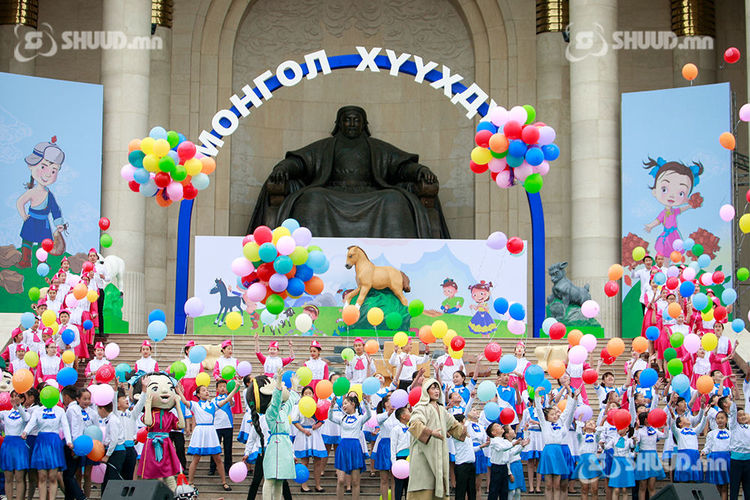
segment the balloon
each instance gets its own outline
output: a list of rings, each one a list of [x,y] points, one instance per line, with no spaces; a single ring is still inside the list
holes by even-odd
[[[48,254],[43,248],[38,248],[35,254],[37,258],[38,261],[42,262],[46,261]]]
[[[390,403],[394,410],[406,406],[408,403],[408,396],[405,390],[399,389],[391,393]],[[339,379],[338,378],[337,383]]]
[[[583,346],[589,353],[594,351],[595,347],[596,349],[597,340],[595,336],[591,334],[585,334],[580,338],[579,345]]]
[[[721,295],[721,302],[725,305],[729,305],[735,302],[737,298],[737,294],[735,290],[731,288],[726,288]]]
[[[295,466],[295,480],[298,484],[302,484],[308,481],[310,473],[307,467],[301,463],[297,463]]]
[[[409,477],[409,462],[404,459],[397,459],[392,465],[391,471],[394,477],[398,479],[405,479]]]
[[[230,480],[236,483],[240,483],[246,479],[248,472],[246,464],[243,462],[238,462],[233,464],[230,468],[228,473]]]
[[[568,359],[571,364],[583,364],[588,356],[588,352],[584,346],[577,345],[570,348],[568,352]],[[558,376],[554,378],[559,378]]]
[[[83,435],[87,436],[93,440],[91,441],[101,441],[103,437],[103,433],[101,429],[96,425],[87,425],[83,432]]]
[[[510,408],[506,407],[501,410],[500,415],[500,422],[504,425],[508,425],[512,423],[516,416],[516,414],[514,410]]]
[[[205,359],[207,355],[207,351],[205,347],[198,345],[190,349],[188,356],[191,362],[196,363],[200,363]]]
[[[54,323],[56,322],[56,316],[55,312],[49,309],[47,309],[42,313],[41,318],[42,322],[45,326],[49,327]]]
[[[26,312],[21,315],[20,322],[24,329],[30,329],[34,324],[36,320],[33,313],[29,312]]]
[[[332,394],[333,390],[333,385],[330,381],[326,380],[321,380],[316,384],[315,390],[316,396],[320,399],[326,399]]]
[[[387,314],[385,318],[386,325],[389,330],[394,330],[400,327],[402,323],[402,319],[401,315],[397,312],[392,312]]]
[[[497,250],[501,249],[505,247],[507,243],[507,237],[504,232],[497,231],[490,234],[486,241],[487,246],[493,249]]]
[[[430,325],[423,325],[419,330],[419,339],[425,344],[430,344],[435,342],[436,338],[434,334]]]
[[[686,80],[691,81],[695,79],[698,75],[698,69],[696,65],[692,63],[688,63],[683,66],[681,71],[682,75]]]
[[[48,385],[43,388],[40,392],[40,400],[43,406],[49,409],[53,408],[59,403],[60,397],[59,390],[56,388]]]
[[[646,337],[648,340],[655,341],[657,340],[660,334],[659,328],[655,326],[649,326],[646,330]]]
[[[351,348],[346,348],[341,351],[341,356],[343,360],[347,361],[351,361],[354,357],[355,353],[354,352]]]
[[[457,335],[455,331],[453,330],[448,330],[442,339],[443,342],[446,347],[450,347],[452,339]]]
[[[169,373],[177,380],[181,380],[185,375],[187,371],[187,368],[184,362],[180,361],[176,361],[170,365],[169,369]]]
[[[344,322],[347,326],[351,326],[358,321],[360,315],[359,308],[353,305],[345,305],[342,311],[342,318]]]
[[[716,348],[718,344],[718,340],[717,336],[713,333],[707,333],[702,336],[701,342],[702,347],[703,345],[704,350],[708,352],[712,351]]]
[[[368,377],[363,381],[362,386],[362,390],[364,394],[368,395],[372,395],[376,393],[380,390],[381,386],[379,379],[372,377]]]
[[[236,373],[236,367],[234,366],[228,365],[223,367],[221,371],[221,375],[222,379],[228,381],[234,378],[234,377]]]
[[[697,378],[696,385],[696,389],[702,394],[707,394],[711,392],[714,388],[714,383],[712,378],[708,375],[703,375]]]
[[[485,380],[480,383],[477,387],[477,396],[481,402],[486,402],[492,399],[496,394],[496,388],[494,384],[489,380]]]
[[[695,334],[691,333],[684,337],[683,346],[687,352],[691,354],[695,354],[698,350],[700,346],[701,340],[699,336]]]
[[[44,238],[41,244],[43,250],[47,252],[51,251],[53,249],[54,245],[54,241],[48,238]]]
[[[498,297],[493,303],[494,310],[499,314],[504,314],[508,312],[509,306],[508,300],[502,297]]]
[[[108,383],[115,378],[115,371],[111,364],[107,364],[102,366],[96,371],[95,378],[97,382],[102,383]]]
[[[76,455],[81,456],[85,456],[93,450],[94,443],[92,438],[87,435],[83,434],[75,439],[73,442],[73,450]]]
[[[311,370],[306,366],[302,366],[297,369],[296,374],[300,385],[305,386],[309,385],[312,380],[313,375]]]
[[[62,332],[61,337],[63,344],[68,345],[72,344],[75,340],[75,334],[72,329],[67,329]]]
[[[749,277],[750,279],[750,269],[749,269],[745,267],[742,267],[737,270],[737,277],[739,281],[746,281]]]
[[[34,368],[38,365],[39,359],[39,357],[37,353],[33,351],[28,351],[24,356],[24,361],[29,367],[30,368]]]
[[[649,368],[645,368],[647,369],[642,370],[640,374],[639,380],[639,384],[644,387],[648,388],[653,386],[657,382],[658,378],[658,374],[655,369]]]
[[[375,354],[379,349],[379,345],[377,341],[373,339],[369,339],[369,340],[365,342],[364,349],[368,354]]]
[[[549,334],[550,338],[554,340],[559,340],[564,336],[566,332],[566,328],[564,324],[560,322],[557,322],[550,327]]]
[[[735,208],[730,204],[726,204],[720,207],[719,214],[720,218],[724,221],[727,222],[731,221],[735,215]]]
[[[634,261],[639,261],[643,260],[646,254],[645,250],[643,247],[639,246],[634,248],[632,252],[632,256]]]
[[[525,311],[522,304],[518,303],[514,303],[509,306],[508,312],[511,318],[520,321],[525,318]]]
[[[690,386],[690,381],[688,377],[683,374],[679,374],[674,377],[671,384],[674,391],[679,394],[684,393]],[[713,388],[713,382],[711,382],[711,388]]]
[[[666,423],[667,419],[667,415],[665,411],[660,408],[652,408],[648,413],[647,421],[650,426],[656,428],[663,427]]]
[[[613,422],[615,427],[619,430],[625,429],[630,425],[631,421],[631,416],[628,410],[622,409],[614,410]]]
[[[524,374],[524,378],[526,382],[529,387],[539,387],[544,379],[544,371],[539,365],[533,364],[528,366]]]
[[[674,302],[675,303],[670,303],[667,307],[667,313],[671,318],[675,318],[675,319],[680,315],[682,314],[682,309],[680,305],[678,303]]]
[[[460,351],[464,348],[466,343],[464,338],[459,335],[455,336],[451,339],[450,346],[453,351]]]
[[[708,303],[708,296],[702,293],[698,293],[693,295],[691,300],[694,308],[698,310],[703,310],[707,307]]]
[[[108,404],[112,402],[115,396],[114,389],[110,385],[104,384],[98,385],[96,390],[92,392],[92,401],[98,406],[103,406]]]
[[[201,387],[199,386],[204,386],[208,387],[210,383],[210,378],[208,374],[204,372],[199,372],[195,379],[196,385],[196,386]]]
[[[284,301],[279,295],[273,294],[266,299],[266,309],[270,314],[275,315],[279,314],[284,308]]]
[[[670,342],[673,348],[677,349],[683,345],[684,341],[684,336],[682,333],[678,332],[674,332],[671,336],[670,338]]]
[[[607,350],[612,357],[617,357],[623,353],[625,349],[625,344],[621,338],[613,338],[608,341]]]
[[[342,396],[349,392],[350,384],[349,380],[343,377],[339,377],[333,385],[333,393],[337,396]]]
[[[591,300],[586,300],[581,306],[581,313],[587,318],[593,318],[597,316],[600,310],[599,306],[595,301]]]
[[[316,404],[313,398],[309,396],[303,396],[299,401],[298,405],[299,407],[300,413],[304,416],[309,418],[313,416],[316,410]]]
[[[313,321],[311,317],[306,313],[302,313],[297,316],[295,320],[295,326],[298,331],[302,333],[308,332],[313,326]]]
[[[62,353],[61,358],[64,364],[72,364],[75,360],[75,356],[74,352],[70,350],[67,350]]]
[[[545,334],[549,335],[549,331],[552,325],[553,325],[558,321],[554,318],[550,317],[546,318],[545,318],[542,324],[542,330]]]
[[[728,64],[733,64],[739,61],[741,55],[739,50],[735,47],[730,47],[725,50],[723,55],[725,62],[730,63]],[[748,120],[743,120],[746,121]]]
[[[557,379],[563,376],[565,372],[565,365],[562,361],[558,360],[552,360],[548,362],[547,371],[552,378]]]
[[[671,375],[675,376],[682,373],[684,368],[683,363],[680,359],[676,358],[669,360],[667,365],[667,369]]]
[[[691,297],[695,290],[695,286],[692,281],[684,281],[679,288],[680,295],[683,297]]]
[[[610,355],[607,349],[605,348],[600,352],[600,356],[603,362],[608,365],[613,364],[616,358]]]
[[[408,395],[408,401],[411,406],[413,406],[417,404],[421,398],[421,387],[413,387],[415,388],[411,389]]]
[[[596,370],[594,369],[587,369],[583,372],[582,377],[584,383],[589,384],[595,384],[598,379],[598,374]]]
[[[402,332],[398,332],[394,335],[393,340],[394,344],[399,347],[404,347],[408,341],[408,337],[406,333]]]
[[[167,325],[161,320],[150,322],[147,328],[147,333],[150,339],[155,342],[159,342],[165,339],[167,335]]]
[[[582,332],[580,330],[574,329],[575,330],[571,330],[568,334],[568,341],[570,346],[578,346],[583,336]]]
[[[618,293],[619,289],[619,285],[614,281],[609,281],[605,284],[604,289],[605,295],[607,295],[607,297],[613,297]]]
[[[319,399],[316,404],[315,418],[321,421],[325,421],[328,417],[328,413],[330,408],[330,402],[324,399]]]
[[[734,319],[732,323],[732,329],[737,333],[738,333],[742,332],[745,328],[745,322],[741,319],[737,318],[739,319]]]
[[[519,254],[523,251],[524,247],[524,243],[522,239],[518,237],[512,237],[507,242],[506,246],[509,252],[510,253],[515,255]]]
[[[516,368],[517,364],[517,359],[514,355],[510,354],[505,354],[501,359],[499,363],[499,369],[501,373],[509,373],[513,372]]]
[[[29,299],[33,302],[35,302],[39,300],[40,296],[40,292],[39,288],[35,287],[31,287],[28,292]],[[32,313],[27,313],[30,314]],[[32,316],[33,318],[33,313]]]
[[[126,382],[126,375],[131,371],[131,367],[126,363],[121,363],[117,365],[115,370],[116,376],[119,382]]]
[[[367,316],[368,323],[373,326],[378,326],[383,322],[384,316],[382,309],[377,307],[373,307],[368,311]]]
[[[497,342],[491,342],[485,346],[484,353],[485,358],[489,361],[492,362],[499,360],[502,353],[502,348]]]
[[[734,135],[730,132],[723,132],[719,138],[720,145],[726,149],[730,150],[734,150],[736,145],[736,140]]]
[[[498,404],[494,402],[490,401],[490,402],[486,403],[484,407],[485,416],[488,421],[492,422],[498,420],[500,415],[500,409]]]
[[[23,368],[15,370],[12,376],[12,384],[14,389],[17,393],[22,394],[26,392],[33,386],[34,382],[34,377],[30,370]]]

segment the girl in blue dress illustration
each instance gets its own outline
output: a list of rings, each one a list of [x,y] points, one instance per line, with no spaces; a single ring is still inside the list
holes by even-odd
[[[468,324],[468,328],[471,333],[486,336],[493,334],[497,330],[497,326],[489,311],[490,305],[490,290],[493,286],[492,282],[486,282],[482,279],[480,282],[469,286],[471,295],[476,304],[468,306],[473,310],[476,311]]]
[[[20,233],[22,240],[22,260],[16,265],[20,268],[27,268],[31,266],[32,248],[34,244],[40,245],[44,239],[53,239],[53,231],[52,226],[61,233],[65,228],[65,223],[59,206],[53,194],[48,188],[56,181],[66,155],[56,143],[56,137],[52,137],[50,142],[40,142],[34,148],[31,155],[27,156],[25,160],[31,175],[29,183],[25,185],[27,191],[19,197],[16,204],[19,214],[24,221]],[[64,241],[61,245],[56,241],[51,254],[58,255],[64,251]],[[50,214],[53,218],[50,224]]]

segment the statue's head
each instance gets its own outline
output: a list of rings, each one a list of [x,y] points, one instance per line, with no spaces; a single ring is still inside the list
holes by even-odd
[[[346,137],[352,139],[359,137],[363,132],[368,136],[372,135],[369,130],[366,112],[363,108],[356,106],[345,106],[338,109],[335,126],[331,134],[335,136],[340,132]]]

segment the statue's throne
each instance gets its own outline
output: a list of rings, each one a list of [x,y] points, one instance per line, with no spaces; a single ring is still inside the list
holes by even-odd
[[[438,195],[439,187],[439,183],[411,182],[399,183],[400,187],[412,193],[417,196],[429,215],[432,238],[441,238],[440,228],[441,224],[439,213],[436,207],[436,202]],[[265,214],[265,219],[264,223],[269,227],[275,227],[277,224],[277,218],[279,209],[289,193],[288,187],[286,183],[275,183],[268,180],[266,186],[269,197],[269,206]]]

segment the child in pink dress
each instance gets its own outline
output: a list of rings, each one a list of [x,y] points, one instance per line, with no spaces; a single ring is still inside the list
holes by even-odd
[[[716,370],[720,370],[724,376],[728,376],[732,374],[732,370],[729,361],[732,356],[733,349],[731,340],[727,337],[723,336],[724,327],[724,323],[717,321],[714,324],[714,333],[718,338],[718,345],[711,353],[709,357],[711,365],[711,371]],[[733,385],[731,378],[728,378],[724,384],[731,389]]]
[[[218,358],[214,366],[213,377],[215,381],[223,380],[222,375],[222,370],[227,366],[231,366],[235,368],[235,372],[239,362],[232,356],[233,352],[233,346],[231,340],[226,340],[222,342],[221,347],[222,356]],[[240,414],[244,413],[241,400],[241,396],[239,392],[235,392],[234,397],[234,402],[232,408],[232,414]]]
[[[293,345],[291,339],[287,342],[290,350],[290,356],[286,358],[281,358],[279,355],[279,348],[278,341],[273,341],[269,343],[268,351],[268,355],[263,355],[260,351],[259,336],[257,332],[255,336],[256,350],[256,355],[258,359],[263,366],[263,370],[265,375],[270,378],[274,377],[279,368],[285,366],[294,361]]]

